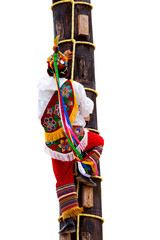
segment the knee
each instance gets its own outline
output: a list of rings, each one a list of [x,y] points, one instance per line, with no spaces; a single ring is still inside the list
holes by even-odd
[[[104,145],[104,141],[103,137],[99,136],[100,137],[99,141],[99,145],[105,146]]]

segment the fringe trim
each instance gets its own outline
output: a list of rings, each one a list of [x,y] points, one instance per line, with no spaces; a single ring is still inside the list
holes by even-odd
[[[57,151],[55,151],[51,149],[45,144],[44,149],[45,153],[46,153],[52,157],[50,158],[53,158],[57,160],[64,161],[72,161],[76,158],[75,157],[72,151],[68,153],[65,154]],[[84,136],[81,141],[82,146],[83,146],[85,149],[88,143],[88,130],[84,128]],[[78,151],[80,151],[81,150],[79,144],[77,147]]]
[[[81,208],[77,206],[78,207],[74,207],[62,213],[63,222],[66,218],[70,218],[70,217],[74,219],[75,221],[77,217],[82,211],[83,213],[83,207],[81,207]]]

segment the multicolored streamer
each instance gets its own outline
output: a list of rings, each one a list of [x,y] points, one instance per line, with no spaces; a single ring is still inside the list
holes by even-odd
[[[68,114],[66,108],[63,98],[60,88],[60,85],[59,76],[57,63],[58,47],[58,43],[59,37],[58,35],[54,41],[54,52],[55,50],[54,57],[54,61],[55,77],[58,93],[59,105],[61,120],[63,129],[70,145],[71,146],[74,153],[76,159],[79,163],[78,166],[81,173],[81,174],[87,176],[85,177],[89,177],[91,176],[87,174],[83,167],[80,163],[83,159],[83,157],[76,147],[78,143],[82,151],[84,151],[84,149],[82,145],[77,137],[73,131],[72,128]],[[96,170],[96,175],[98,175],[98,172],[97,165],[94,159],[90,156],[88,157],[94,162]],[[87,167],[88,166],[84,167],[87,168]]]

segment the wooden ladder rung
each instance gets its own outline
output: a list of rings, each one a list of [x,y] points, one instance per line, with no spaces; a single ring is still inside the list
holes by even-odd
[[[82,206],[86,208],[92,208],[94,206],[93,197],[93,187],[85,185],[83,185],[82,188]]]
[[[65,233],[67,234],[60,234],[60,240],[71,240],[71,234],[69,233]]]

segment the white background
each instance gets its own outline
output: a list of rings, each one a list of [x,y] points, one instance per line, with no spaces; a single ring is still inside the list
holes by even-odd
[[[94,42],[96,46],[95,57],[95,63],[97,90],[99,95],[97,99],[99,131],[106,141],[103,155],[101,159],[101,165],[103,181],[102,185],[104,228],[104,240],[115,240],[119,239],[128,240],[160,240],[160,122],[160,5],[159,0],[136,0],[132,1],[124,0],[92,1],[93,7],[93,20]],[[11,0],[1,2],[0,11],[0,60],[0,73],[1,77],[0,98],[1,147],[0,170],[0,240],[7,240],[13,239],[20,240],[45,240],[58,239],[58,226],[57,219],[59,215],[59,208],[55,190],[55,182],[50,159],[43,151],[44,141],[43,130],[37,118],[37,84],[39,79],[46,75],[46,58],[52,53],[53,29],[52,13],[50,9],[51,1],[30,1]]]

